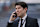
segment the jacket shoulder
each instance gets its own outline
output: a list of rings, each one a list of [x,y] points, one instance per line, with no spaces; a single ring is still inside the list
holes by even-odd
[[[29,20],[38,20],[36,18],[28,17]]]

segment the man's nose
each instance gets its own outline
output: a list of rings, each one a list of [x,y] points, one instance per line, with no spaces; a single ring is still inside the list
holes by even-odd
[[[16,12],[20,11],[18,10],[17,8]]]

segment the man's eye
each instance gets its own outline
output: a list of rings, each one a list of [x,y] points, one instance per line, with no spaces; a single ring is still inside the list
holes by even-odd
[[[20,9],[19,7],[18,9]]]
[[[16,7],[16,9],[17,9],[17,8]]]
[[[19,7],[18,9],[20,9]]]

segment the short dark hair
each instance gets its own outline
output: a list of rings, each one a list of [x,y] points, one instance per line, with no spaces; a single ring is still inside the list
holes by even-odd
[[[14,6],[19,5],[23,7],[23,8],[27,8],[28,10],[28,7],[26,3],[24,2],[18,2],[14,4],[16,5]]]

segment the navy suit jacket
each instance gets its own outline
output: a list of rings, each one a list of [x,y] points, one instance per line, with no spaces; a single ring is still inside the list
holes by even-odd
[[[39,27],[38,24],[37,19],[32,18],[27,16],[26,18],[26,22],[25,27]],[[14,23],[9,23],[8,21],[7,27],[18,27],[19,20],[16,21],[12,22]]]

